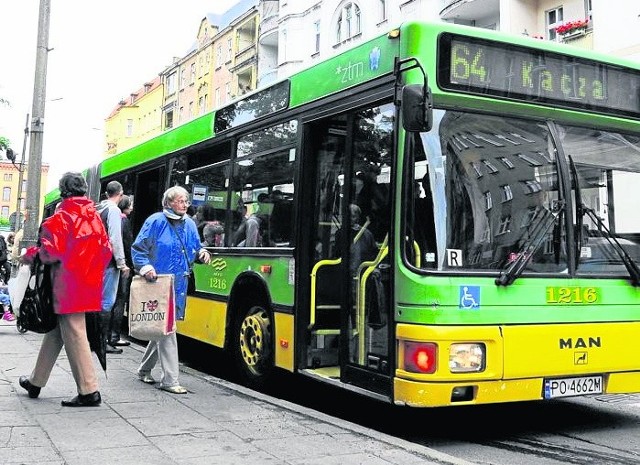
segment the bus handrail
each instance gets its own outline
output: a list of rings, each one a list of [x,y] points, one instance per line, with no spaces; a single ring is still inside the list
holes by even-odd
[[[356,295],[356,318],[355,327],[357,328],[358,340],[358,354],[359,364],[363,366],[365,357],[364,350],[365,341],[363,336],[365,329],[365,306],[364,304],[366,296],[366,280],[388,253],[388,233],[384,239],[377,256],[374,260],[362,262],[359,266],[356,278],[356,287],[358,291]],[[362,273],[362,280],[360,277]]]
[[[338,265],[342,262],[342,258],[338,258],[334,259],[319,260],[313,267],[311,273],[311,291],[310,314],[310,321],[307,329],[311,329],[315,326],[316,308],[316,293],[317,273],[318,269],[322,266],[327,266]]]

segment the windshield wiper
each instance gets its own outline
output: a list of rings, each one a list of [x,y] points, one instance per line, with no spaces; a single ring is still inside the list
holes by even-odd
[[[607,227],[604,222],[595,212],[592,208],[587,207],[583,204],[580,209],[596,223],[609,243],[619,256],[628,272],[632,283],[635,287],[640,285],[640,269],[632,258]]]
[[[582,201],[580,186],[576,168],[573,159],[569,156],[570,167],[574,182],[576,201],[576,220],[577,225],[576,229],[578,236],[577,241],[577,250],[576,257],[580,256],[578,247],[582,245],[583,241],[582,232],[583,217],[586,215],[599,226],[599,230],[603,231],[603,235],[621,259],[630,276],[633,286],[640,286],[640,269],[632,258],[607,227],[602,219],[597,215],[593,209],[586,206]]]
[[[530,231],[528,240],[524,244],[518,253],[516,258],[509,266],[506,270],[502,271],[495,281],[496,285],[508,286],[514,282],[522,273],[535,252],[543,242],[546,234],[550,228],[554,223],[564,208],[564,202],[559,200],[552,205],[553,210],[541,209],[542,216],[536,219]]]

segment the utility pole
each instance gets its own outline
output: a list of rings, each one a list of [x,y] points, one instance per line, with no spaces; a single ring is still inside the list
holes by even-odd
[[[26,206],[27,216],[24,226],[24,235],[20,247],[28,247],[36,244],[39,224],[40,210],[40,189],[45,106],[46,90],[46,82],[50,17],[50,0],[40,0],[34,86],[32,109],[31,131],[26,198]]]
[[[29,135],[29,114],[27,114],[26,118],[22,151],[20,164],[18,169],[19,173],[18,179],[17,198],[16,213],[16,217],[14,227],[14,231],[16,232],[23,227],[22,223],[22,219],[23,215],[21,209],[21,204],[23,176],[26,169],[25,162],[26,146]]]

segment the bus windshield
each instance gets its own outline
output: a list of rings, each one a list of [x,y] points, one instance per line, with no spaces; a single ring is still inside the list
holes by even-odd
[[[636,261],[640,254],[640,219],[634,214],[632,188],[640,182],[640,137],[539,121],[452,111],[437,110],[434,114],[434,125],[431,132],[414,135],[410,145],[414,162],[406,219],[409,261],[420,268],[444,271],[490,271],[503,272],[516,263],[525,264],[522,271],[549,274],[574,274],[629,275],[623,261],[625,253]],[[578,244],[575,248],[576,264],[569,263],[567,227],[572,228]],[[567,159],[571,156],[578,180],[570,179]],[[602,221],[594,221],[580,206],[589,207]],[[580,200],[576,198],[574,188],[578,182]],[[612,235],[621,247],[606,238]],[[572,218],[567,218],[567,211],[573,212]]]

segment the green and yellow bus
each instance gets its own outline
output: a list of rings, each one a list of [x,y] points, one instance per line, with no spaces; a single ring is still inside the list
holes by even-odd
[[[118,180],[135,199],[133,222],[136,233],[147,215],[159,210],[162,192],[170,185],[186,185],[197,210],[208,204],[209,218],[224,226],[223,243],[210,248],[212,263],[195,265],[185,320],[177,323],[179,334],[226,350],[248,384],[259,387],[282,369],[397,405],[429,407],[553,399],[568,396],[640,392],[640,269],[640,216],[634,206],[640,193],[640,65],[557,43],[456,25],[409,22],[393,30],[112,157],[87,172],[95,193],[103,191],[107,181]],[[250,242],[243,232],[251,215],[259,222],[259,234]],[[57,191],[46,196],[48,209],[56,203]]]

